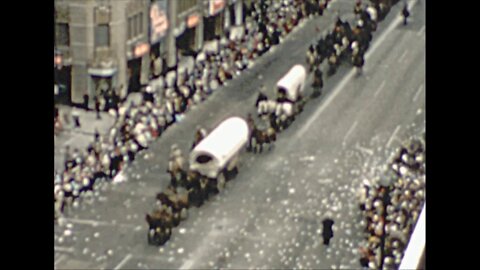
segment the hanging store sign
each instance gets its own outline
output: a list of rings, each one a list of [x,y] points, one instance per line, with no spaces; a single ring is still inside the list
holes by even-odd
[[[200,20],[200,16],[196,13],[195,13],[191,15],[187,18],[187,27],[190,28],[197,26]]]
[[[212,16],[218,14],[224,8],[225,4],[225,0],[209,0],[209,15]]]
[[[151,28],[150,31],[150,43],[153,44],[158,42],[165,36],[169,26],[169,23],[167,15],[167,0],[157,0],[151,4],[150,11]]]
[[[144,55],[149,52],[150,48],[150,45],[147,43],[139,43],[141,44],[137,44],[134,49],[134,57],[140,57]]]

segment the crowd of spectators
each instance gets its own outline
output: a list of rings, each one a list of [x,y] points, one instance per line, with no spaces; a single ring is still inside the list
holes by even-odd
[[[425,199],[425,149],[424,142],[419,139],[411,139],[405,146],[401,147],[393,160],[389,165],[387,177],[375,184],[364,183],[360,198],[360,207],[364,216],[363,225],[365,226],[366,242],[360,249],[362,255],[360,262],[364,268],[375,269],[398,269],[407,245],[423,206]]]

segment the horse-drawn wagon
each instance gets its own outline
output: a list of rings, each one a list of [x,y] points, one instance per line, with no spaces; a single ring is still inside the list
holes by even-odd
[[[304,106],[303,93],[305,85],[306,77],[306,69],[301,65],[295,65],[290,69],[288,73],[281,78],[277,83],[277,99],[278,105],[275,113],[277,120],[281,126],[288,126],[288,123],[294,120],[294,116],[302,111]]]
[[[277,96],[282,97],[293,103],[298,101],[302,96],[304,89],[306,77],[306,69],[301,65],[295,65],[289,70],[287,74],[282,77],[277,83]]]
[[[195,147],[190,154],[190,170],[196,171],[202,175],[211,179],[217,179],[219,186],[224,184],[225,176],[233,172],[236,173],[238,157],[241,151],[248,142],[250,133],[247,122],[243,119],[239,117],[231,117],[221,123],[197,145]]]

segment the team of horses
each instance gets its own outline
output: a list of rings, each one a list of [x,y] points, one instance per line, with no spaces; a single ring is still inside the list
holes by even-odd
[[[148,243],[154,245],[162,245],[170,239],[173,228],[179,225],[181,221],[187,218],[189,207],[201,207],[210,197],[219,193],[224,189],[226,182],[234,178],[238,172],[238,167],[226,168],[216,177],[210,177],[203,175],[199,172],[190,168],[177,145],[172,145],[167,171],[170,176],[170,182],[165,190],[156,194],[157,205],[151,214],[146,214],[145,219],[149,226],[148,239]],[[198,128],[195,134],[192,150],[207,136],[207,130]]]
[[[306,55],[306,61],[310,71],[318,70],[323,61],[327,60],[328,66],[327,75],[332,76],[337,70],[341,63],[348,62],[357,68],[359,74],[365,62],[364,57],[367,50],[372,39],[372,34],[377,28],[377,23],[383,16],[383,11],[379,8],[372,5],[368,5],[362,8],[357,2],[354,8],[354,12],[357,17],[355,26],[351,27],[349,23],[345,22],[338,17],[333,29],[325,37],[321,37],[316,43],[308,48]]]

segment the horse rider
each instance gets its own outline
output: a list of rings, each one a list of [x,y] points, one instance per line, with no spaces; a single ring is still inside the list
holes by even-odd
[[[357,41],[359,46],[359,50],[363,52],[367,50],[366,49],[368,46],[368,38],[366,35],[364,27],[363,29],[364,23],[362,20],[359,20],[356,27],[353,30],[353,41]]]
[[[359,15],[362,9],[361,7],[362,3],[361,0],[357,0],[354,8],[354,13],[355,15]]]
[[[326,51],[326,44],[324,39],[322,38],[320,38],[317,43],[316,47],[315,47],[317,54],[318,63],[321,64],[323,61],[325,57]]]
[[[328,60],[329,68],[327,73],[330,77],[331,76],[336,72],[338,64],[338,60],[335,52],[332,52],[329,57]]]
[[[247,150],[250,150],[252,148],[251,141],[252,141],[251,138],[253,136],[253,132],[256,128],[255,123],[253,117],[251,113],[248,113],[247,119],[247,123],[250,133],[251,134],[250,139],[248,143]]]
[[[310,66],[310,70],[312,70],[312,66],[314,63],[316,59],[315,54],[315,49],[313,45],[314,44],[310,45],[307,51],[306,56],[306,61],[309,66]],[[313,62],[312,60],[313,57]]]
[[[261,101],[265,101],[269,99],[268,98],[264,93],[265,87],[264,85],[261,85],[260,89],[259,94],[256,101],[255,106],[258,107],[258,106]]]
[[[404,23],[402,24],[407,25],[407,19],[410,15],[410,12],[409,12],[407,3],[405,3],[403,8],[402,13],[404,19]]]
[[[363,65],[364,65],[364,54],[359,52],[359,53],[356,54],[352,56],[352,60],[353,64],[357,69],[357,72],[360,73],[361,73]]]
[[[207,131],[205,129],[198,126],[195,135],[194,142],[192,146],[192,149],[204,138],[207,136]]]
[[[314,72],[314,80],[312,85],[314,90],[313,96],[317,96],[319,95],[321,90],[323,87],[323,74],[319,66],[316,66]]]
[[[177,182],[182,179],[177,179],[176,174],[178,172],[179,172],[183,175],[179,178],[183,178],[184,171],[183,173],[184,162],[181,151],[176,144],[172,144],[171,150],[169,164],[167,171],[171,176],[171,184],[174,188],[175,187],[177,186]]]
[[[334,28],[341,27],[345,24],[344,23],[341,19],[340,16],[337,16],[337,20],[336,20]]]
[[[247,118],[247,124],[250,130],[253,130],[255,127],[255,123],[253,117],[251,113],[248,113]]]

